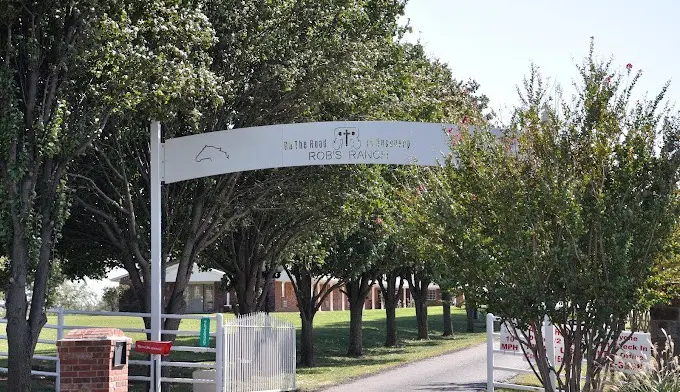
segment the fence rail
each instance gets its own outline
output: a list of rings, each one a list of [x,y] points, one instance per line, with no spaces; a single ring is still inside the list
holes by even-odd
[[[214,360],[199,362],[165,361],[161,363],[161,367],[174,368],[199,369],[215,370],[215,379],[197,379],[186,377],[161,377],[162,382],[171,383],[194,384],[215,384],[216,392],[222,392],[224,383],[223,355],[224,320],[222,314],[208,315],[188,315],[164,314],[160,316],[165,319],[195,319],[199,320],[207,316],[216,324],[216,332],[211,332],[210,336],[215,338],[215,347],[175,346],[171,347],[171,357],[173,352],[215,353]],[[93,328],[93,325],[86,325],[66,324],[65,315],[114,316],[130,318],[150,317],[150,313],[107,312],[67,310],[60,308],[46,310],[47,315],[57,315],[57,324],[45,324],[42,330],[57,330],[56,339],[39,339],[38,343],[50,345],[55,345],[55,355],[33,355],[34,359],[56,362],[55,371],[32,370],[32,376],[55,377],[55,391],[59,392],[60,386],[60,361],[56,353],[56,344],[58,340],[62,339],[68,330]],[[178,336],[199,336],[200,331],[188,330],[163,330],[162,333],[171,334]],[[150,329],[142,328],[119,327],[124,333],[149,333]],[[150,360],[128,360],[129,365],[145,366],[150,366]],[[151,381],[149,376],[132,375],[127,378],[131,381]],[[7,373],[9,369],[0,367],[0,373]],[[8,357],[8,353],[0,351],[0,357]],[[0,324],[7,324],[7,319],[0,319]],[[0,340],[7,340],[6,335],[0,335]]]
[[[544,391],[545,389],[541,387],[528,386],[504,382],[496,382],[494,375],[495,371],[507,371],[517,373],[533,373],[533,371],[521,368],[508,367],[504,366],[497,366],[495,363],[495,354],[515,355],[518,356],[522,354],[509,353],[501,349],[496,347],[496,337],[501,335],[495,331],[495,322],[501,319],[488,312],[486,319],[487,343],[487,392],[494,392],[495,388],[503,388],[527,391]]]
[[[225,323],[222,314],[208,315],[160,315],[164,319],[200,319],[208,317],[215,322],[216,331],[209,334],[216,339],[214,347],[176,346],[171,347],[171,356],[160,364],[162,368],[183,368],[195,371],[214,371],[214,377],[205,374],[196,378],[180,377],[161,377],[161,383],[192,384],[214,384],[216,392],[292,391],[296,389],[295,375],[296,369],[296,334],[294,325],[261,313],[236,318]],[[32,376],[55,377],[55,391],[59,392],[60,377],[59,373],[60,361],[56,353],[56,342],[64,337],[66,331],[76,329],[93,328],[93,325],[83,325],[67,324],[65,315],[113,316],[138,318],[149,317],[149,313],[104,312],[67,310],[60,308],[47,310],[47,314],[57,317],[57,324],[46,324],[43,328],[49,330],[56,330],[56,339],[38,339],[39,344],[55,345],[55,355],[33,355],[34,359],[55,362],[55,371],[32,370]],[[171,358],[173,352],[191,352],[199,354],[214,354],[214,360],[203,360],[199,362],[176,361]],[[199,336],[200,331],[188,330],[163,330],[162,333],[180,336]],[[152,365],[150,360],[129,359],[127,364],[146,367]],[[149,333],[150,329],[144,328],[121,327],[124,333]],[[151,381],[151,377],[142,375],[130,375],[127,380],[144,382]],[[8,352],[0,352],[0,357],[8,357]],[[0,372],[8,373],[8,368],[0,368]],[[0,335],[0,340],[7,340],[6,335]],[[7,323],[7,319],[0,319],[0,324]]]

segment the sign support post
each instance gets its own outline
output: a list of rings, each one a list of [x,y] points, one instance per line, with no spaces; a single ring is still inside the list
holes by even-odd
[[[150,168],[151,224],[151,272],[150,293],[151,299],[150,303],[151,311],[151,341],[161,341],[161,313],[162,303],[161,254],[161,178],[160,174],[161,164],[161,124],[157,121],[152,121],[150,128]],[[161,392],[161,358],[159,354],[151,354],[151,375],[150,392]]]

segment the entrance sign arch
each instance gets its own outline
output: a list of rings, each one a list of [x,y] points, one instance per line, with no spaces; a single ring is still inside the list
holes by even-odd
[[[169,139],[161,142],[161,124],[152,120],[150,129],[151,201],[151,340],[160,342],[162,333],[161,326],[162,293],[161,270],[161,190],[162,184],[227,173],[270,168],[338,164],[385,164],[435,166],[440,165],[451,152],[450,147],[452,140],[460,140],[463,129],[455,125],[409,122],[365,121],[320,122],[263,126],[211,132]],[[153,354],[150,391],[157,392],[161,390],[161,366],[160,355]],[[475,131],[467,128],[464,132]]]
[[[450,151],[448,146],[451,138],[447,133],[458,134],[459,130],[457,126],[428,123],[376,121],[372,122],[352,121],[272,125],[219,131],[187,136],[166,140],[162,148],[163,160],[160,179],[167,183],[220,174],[269,168],[337,164],[386,164],[434,166]]]

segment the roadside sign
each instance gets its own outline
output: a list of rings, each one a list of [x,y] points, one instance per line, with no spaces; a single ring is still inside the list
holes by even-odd
[[[210,318],[204,316],[201,320],[200,329],[199,346],[202,347],[209,347],[210,343]]]

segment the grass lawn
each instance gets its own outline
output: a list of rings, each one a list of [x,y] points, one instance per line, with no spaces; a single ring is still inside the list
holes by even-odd
[[[417,360],[438,355],[483,342],[485,338],[482,317],[474,334],[463,333],[465,326],[465,314],[463,309],[452,308],[454,334],[454,338],[442,338],[443,325],[440,306],[429,308],[430,340],[422,341],[414,340],[418,332],[414,308],[396,309],[399,345],[394,348],[384,348],[385,310],[364,310],[364,356],[360,358],[349,358],[345,356],[348,339],[349,311],[319,312],[315,318],[315,346],[318,366],[314,368],[297,368],[297,383],[300,391],[313,391],[328,386],[335,385],[353,378],[364,376],[384,369]],[[73,325],[99,327],[143,328],[142,319],[134,317],[84,316],[66,316],[66,325]],[[170,356],[171,361],[194,361],[215,360],[213,355],[177,352],[173,352]],[[54,382],[53,378],[37,379],[33,391],[54,391]],[[273,313],[274,316],[291,322],[297,327],[299,340],[300,319],[298,313]],[[36,350],[37,355],[54,355],[56,349],[54,345],[39,344]],[[183,320],[180,329],[198,331],[200,320]],[[35,361],[34,368],[50,371],[54,371],[54,362]],[[177,345],[198,345],[197,338],[189,337],[178,337]],[[190,377],[191,369],[172,368],[175,372],[170,376]],[[56,330],[44,329],[40,339],[56,339]],[[191,391],[190,385],[173,384],[172,391]],[[143,334],[127,333],[133,340],[146,339]],[[130,374],[144,374],[144,369],[131,367]],[[7,352],[7,340],[0,340],[0,351]],[[0,366],[7,367],[7,357],[1,357]],[[133,353],[130,359],[144,359],[140,354]],[[48,324],[56,324],[56,317],[50,316]],[[0,391],[5,391],[5,381],[0,380]],[[140,385],[131,387],[131,391],[143,390]],[[211,322],[211,330],[215,329],[215,323]]]
[[[521,385],[528,386],[542,387],[541,383],[539,382],[537,377],[533,374],[522,374],[514,377],[504,382]],[[507,392],[516,391],[515,389],[499,388],[494,389],[500,392]]]

